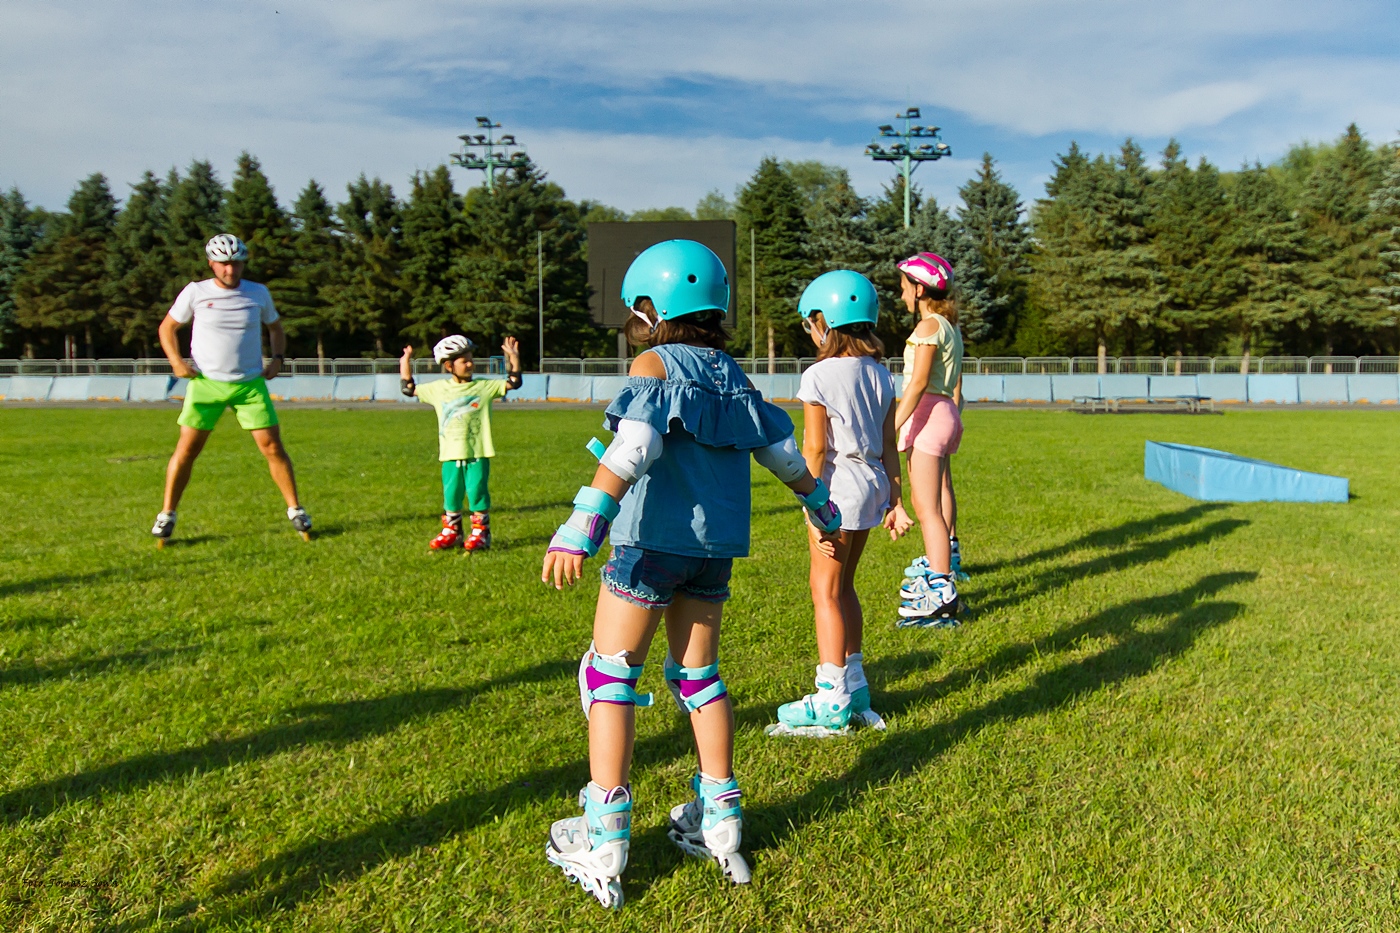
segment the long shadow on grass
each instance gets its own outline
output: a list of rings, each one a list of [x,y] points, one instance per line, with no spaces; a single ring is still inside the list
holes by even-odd
[[[33,662],[11,665],[0,669],[0,688],[30,686],[47,681],[102,673],[113,669],[143,667],[157,661],[179,654],[187,654],[197,649],[191,648],[177,648],[136,651],[73,660],[49,664],[37,664]]]
[[[1221,519],[1198,528],[1168,537],[1141,542],[1131,547],[1070,565],[1050,567],[997,587],[998,597],[974,600],[976,612],[985,613],[1015,606],[1080,580],[1164,560],[1175,552],[1210,542],[1228,535],[1250,523],[1241,519]]]
[[[338,745],[393,731],[407,722],[464,706],[481,693],[507,686],[555,679],[575,671],[576,661],[550,661],[467,688],[420,690],[371,699],[295,707],[287,711],[296,721],[257,732],[208,742],[196,747],[136,756],[96,769],[26,787],[0,795],[0,821],[8,823],[41,818],[71,802],[112,793],[133,791],[160,782],[252,761],[312,745]]]
[[[916,703],[923,704],[972,683],[989,681],[1057,650],[1066,650],[1087,639],[1108,638],[1114,643],[1100,652],[1036,675],[1030,684],[953,718],[918,729],[893,728],[884,740],[869,747],[845,775],[818,783],[802,795],[769,807],[745,809],[746,837],[755,851],[773,848],[810,823],[858,806],[872,789],[887,786],[926,767],[966,739],[988,727],[1056,711],[1089,694],[1149,673],[1166,661],[1187,652],[1202,634],[1233,619],[1243,607],[1239,602],[1210,601],[1224,589],[1255,580],[1256,572],[1212,574],[1179,591],[1120,604],[1053,634],[1049,639],[1006,647],[987,662],[948,675],[933,684],[901,694],[885,695],[886,702],[904,711]],[[1137,628],[1143,618],[1170,617],[1162,627]],[[649,884],[644,865],[639,873],[628,873],[634,883]]]
[[[0,583],[0,598],[44,592],[69,587],[98,583],[113,577],[122,577],[134,580],[129,570],[122,568],[112,568],[88,573],[66,574]]]
[[[978,573],[991,573],[1008,566],[1019,566],[1051,560],[1083,550],[1119,547],[1138,538],[1157,534],[1187,524],[1227,506],[1222,503],[1203,503],[1178,510],[1160,513],[1147,518],[1137,519],[1087,533],[1069,542],[1040,550],[1027,555],[993,562],[979,562],[969,565],[969,570]]]
[[[335,838],[318,838],[274,856],[217,884],[207,898],[164,907],[160,916],[180,930],[220,929],[277,911],[285,911],[327,888],[362,876],[382,864],[440,844],[515,809],[551,799],[563,802],[589,780],[588,759],[582,756],[575,761],[514,776],[499,785],[457,796],[424,810],[402,814]],[[677,716],[673,730],[638,741],[634,748],[634,766],[651,766],[694,754],[689,724]],[[665,837],[663,829],[633,837],[632,862],[650,864],[658,875],[675,869],[685,857]],[[541,858],[540,872],[565,896],[578,898],[582,909],[587,907],[580,894],[566,890],[566,882],[553,869],[546,869]],[[157,923],[154,913],[141,920],[109,928],[115,933],[147,928]],[[768,720],[768,709],[752,709],[744,719],[749,726]],[[540,826],[540,844],[543,849],[545,828]],[[576,661],[566,664],[572,672]]]

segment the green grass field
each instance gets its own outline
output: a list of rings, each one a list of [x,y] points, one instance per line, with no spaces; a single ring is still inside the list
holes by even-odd
[[[557,595],[537,581],[543,547],[593,463],[582,444],[600,428],[598,411],[499,411],[493,480],[496,550],[483,556],[429,554],[440,502],[430,410],[283,411],[285,434],[319,536],[307,545],[292,532],[253,443],[226,417],[197,467],[173,546],[157,552],[148,534],[175,430],[173,411],[0,409],[0,930],[264,930],[1392,930],[1400,928],[1400,690],[1399,411],[1236,411],[1220,417],[1078,416],[1056,411],[971,411],[956,468],[973,619],[956,631],[895,629],[894,590],[918,539],[873,541],[860,575],[867,616],[866,665],[889,730],[824,741],[765,738],[776,706],[809,690],[815,657],[802,531],[791,495],[756,469],[752,559],[736,563],[722,667],[735,699],[752,886],[731,888],[713,866],[686,859],[664,837],[667,808],[685,799],[693,763],[686,724],[668,700],[639,713],[635,827],[624,910],[611,916],[543,860],[548,822],[575,813],[574,795],[587,778],[585,730],[573,678],[589,636],[596,586]],[[1146,438],[1205,444],[1352,478],[1348,505],[1209,505],[1185,499],[1141,478]],[[665,701],[658,650],[642,682]]]

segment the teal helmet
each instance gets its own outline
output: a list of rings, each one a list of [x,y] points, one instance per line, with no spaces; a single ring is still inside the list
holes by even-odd
[[[875,324],[878,316],[878,297],[875,287],[865,276],[850,270],[835,270],[819,276],[808,285],[800,298],[798,308],[800,314],[805,320],[820,310],[828,327],[837,327],[853,324]]]
[[[650,298],[660,319],[669,320],[707,310],[715,310],[726,314],[729,304],[730,286],[723,263],[715,253],[702,244],[692,240],[674,239],[655,244],[641,252],[627,269],[622,285],[621,296],[628,309],[634,309],[641,298]]]

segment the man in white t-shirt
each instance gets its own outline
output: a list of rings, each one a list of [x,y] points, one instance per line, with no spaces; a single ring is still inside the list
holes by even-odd
[[[288,517],[296,531],[308,540],[312,521],[299,503],[292,463],[281,442],[278,419],[265,382],[280,372],[286,336],[267,287],[241,278],[248,255],[245,243],[229,233],[214,236],[204,247],[214,278],[188,284],[180,293],[159,328],[159,340],[176,376],[189,380],[179,423],[182,431],[167,469],[163,508],[151,530],[160,546],[173,533],[178,503],[189,480],[193,464],[225,409],[233,407],[240,426],[251,432],[286,503]],[[191,350],[194,366],[182,359],[177,332],[181,326],[192,323]],[[262,360],[261,327],[266,325],[273,357],[265,367]]]

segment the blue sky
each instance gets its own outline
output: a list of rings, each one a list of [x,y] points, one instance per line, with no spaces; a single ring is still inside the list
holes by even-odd
[[[1028,201],[1040,194],[1054,157],[1074,140],[1092,151],[1114,149],[1130,134],[1152,154],[1176,136],[1190,157],[1206,156],[1222,167],[1276,159],[1295,141],[1332,139],[1352,120],[1376,143],[1400,136],[1400,9],[1393,0],[1317,3],[1166,0],[1157,3],[1096,0],[963,0],[959,2],[712,2],[595,0],[589,3],[308,0],[89,2],[6,0],[0,17],[0,186],[16,185],[34,203],[60,208],[79,177],[102,170],[120,195],[141,173],[208,157],[225,176],[244,147],[259,156],[285,203],[313,176],[337,197],[361,170],[405,190],[411,172],[441,163],[478,114],[490,113],[527,144],[534,159],[572,195],[629,209],[692,204],[709,189],[732,193],[764,155],[818,159],[848,167],[861,193],[875,195],[891,173],[860,154],[875,127],[910,102],[941,127],[955,157],[921,167],[916,179],[943,202],[952,201],[985,150]],[[458,170],[458,188],[479,182]]]

